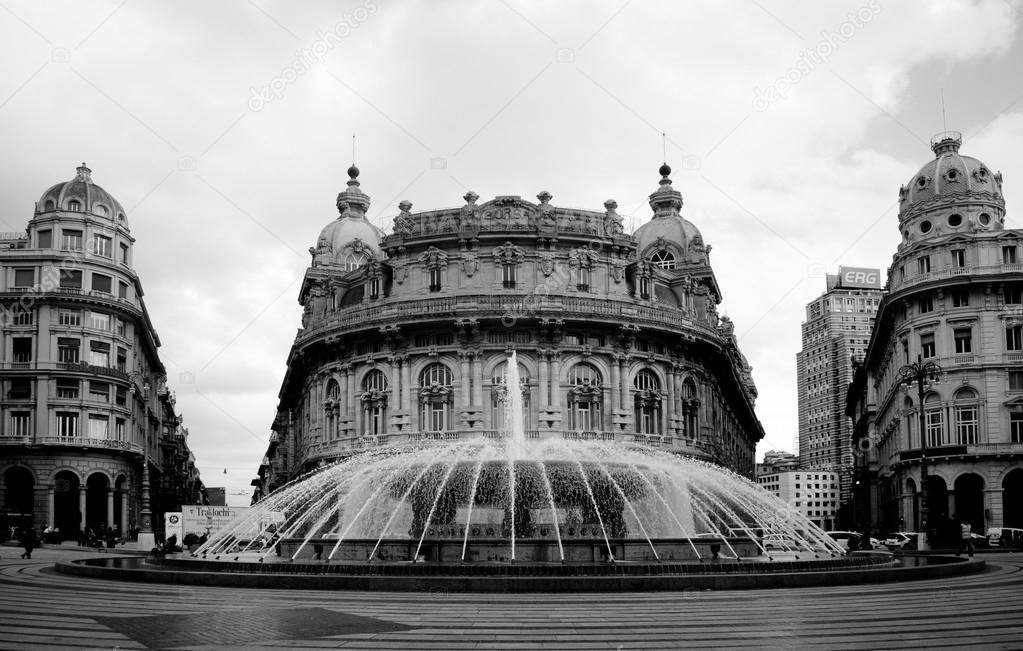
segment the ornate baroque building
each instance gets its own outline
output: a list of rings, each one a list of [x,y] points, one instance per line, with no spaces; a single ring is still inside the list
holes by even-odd
[[[302,324],[290,353],[269,448],[254,485],[257,499],[298,474],[373,446],[411,439],[503,436],[505,369],[510,351],[517,351],[527,438],[557,437],[633,441],[714,461],[753,478],[755,444],[764,434],[753,410],[756,393],[747,362],[738,350],[731,322],[716,313],[721,294],[709,263],[710,248],[692,224],[681,217],[682,195],[672,188],[666,164],[657,190],[649,197],[654,218],[631,235],[624,233],[615,200],[605,201],[603,213],[554,207],[550,193],[540,192],[537,203],[506,195],[480,204],[476,193],[468,192],[461,208],[413,213],[410,202],[401,201],[391,234],[386,234],[365,219],[370,200],[361,190],[357,167],[350,168],[347,189],[337,196],[338,218],[322,229],[298,298],[304,309]]]
[[[158,356],[159,340],[145,308],[141,283],[132,266],[134,242],[124,210],[116,199],[91,180],[91,172],[83,163],[73,180],[54,185],[41,195],[25,233],[0,234],[0,330],[3,336],[0,363],[0,527],[6,535],[10,526],[58,527],[62,535],[73,538],[81,527],[129,529],[142,526],[147,508],[162,523],[161,512],[202,500],[202,486],[173,397],[165,385],[164,368]]]
[[[927,465],[929,526],[940,530],[956,514],[980,533],[993,526],[1023,526],[1023,263],[1023,230],[1004,230],[1005,210],[1001,176],[976,159],[959,154],[961,135],[949,131],[932,139],[933,158],[900,189],[899,227],[903,237],[888,271],[888,292],[879,307],[868,351],[850,392],[848,412],[855,422],[861,476],[875,488],[868,496],[874,530],[917,530],[920,525],[921,459]],[[939,382],[927,382],[922,405],[918,398],[918,386],[899,383],[900,368],[918,361],[940,364]],[[919,425],[922,408],[924,419],[923,433]]]

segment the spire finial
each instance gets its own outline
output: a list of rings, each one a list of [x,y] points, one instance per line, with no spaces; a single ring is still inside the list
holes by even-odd
[[[355,154],[356,135],[353,131],[352,140],[352,167],[353,165],[354,167],[356,158]]]
[[[662,130],[662,163],[666,164],[666,132]]]

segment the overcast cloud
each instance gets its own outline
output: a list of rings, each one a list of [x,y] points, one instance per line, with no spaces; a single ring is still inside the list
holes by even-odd
[[[939,92],[944,89],[948,128],[964,132],[963,150],[1005,174],[1009,227],[1023,228],[1013,201],[1023,186],[1023,50],[1019,37],[1023,0],[863,2],[538,2],[504,1],[391,2],[177,1],[47,2],[0,0],[0,144],[0,230],[22,231],[40,194],[86,160],[95,180],[124,204],[137,242],[135,259],[168,370],[206,484],[228,486],[234,504],[243,504],[265,448],[289,349],[299,323],[298,286],[320,229],[337,216],[333,201],[345,183],[355,131],[362,189],[374,199],[369,216],[388,228],[402,198],[419,210],[456,206],[469,188],[486,200],[496,195],[553,193],[553,204],[598,210],[612,197],[633,228],[650,219],[647,195],[657,187],[663,131],[668,133],[667,158],[685,202],[683,211],[713,247],[712,263],[760,391],[757,409],[768,435],[757,451],[792,448],[797,429],[795,360],[806,303],[824,291],[824,274],[842,265],[886,268],[899,240],[896,202],[899,186],[930,158],[929,137],[943,129]]]

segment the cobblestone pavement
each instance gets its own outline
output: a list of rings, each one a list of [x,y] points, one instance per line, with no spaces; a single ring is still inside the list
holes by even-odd
[[[191,587],[96,580],[57,574],[51,569],[54,561],[95,555],[68,549],[38,549],[31,560],[19,560],[20,550],[6,547],[0,549],[0,649],[145,648],[229,649],[241,648],[448,649],[675,649],[679,648],[816,649],[1023,648],[1023,554],[985,554],[989,569],[982,574],[909,583],[823,588],[721,592],[501,595],[309,591]]]

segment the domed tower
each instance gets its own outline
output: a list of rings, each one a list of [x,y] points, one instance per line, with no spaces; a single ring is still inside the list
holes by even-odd
[[[1005,525],[1014,516],[1006,506],[1023,498],[1023,404],[1023,231],[1004,228],[1006,206],[1002,191],[1002,175],[975,158],[960,154],[961,135],[948,131],[932,138],[933,157],[900,190],[899,226],[902,237],[888,272],[888,292],[879,306],[864,363],[867,376],[862,405],[878,406],[869,428],[876,464],[883,520],[876,525],[882,529],[937,530],[940,534],[954,516],[971,524],[975,532],[984,533],[988,527]]]
[[[165,370],[157,352],[160,343],[146,308],[141,284],[132,266],[133,239],[122,204],[92,180],[91,171],[83,162],[72,179],[51,186],[40,197],[24,234],[13,240],[0,235],[0,291],[5,299],[0,315],[6,345],[0,351],[0,381],[2,385],[4,446],[0,446],[0,485],[7,485],[9,494],[27,495],[27,525],[56,527],[64,537],[74,538],[79,529],[116,528],[125,534],[132,525],[141,530],[141,540],[152,537],[152,517],[180,509],[179,492],[188,477],[193,489],[200,488],[174,405],[173,395],[165,387]],[[4,462],[10,456],[17,460],[13,467]],[[193,490],[188,501],[200,499]]]

